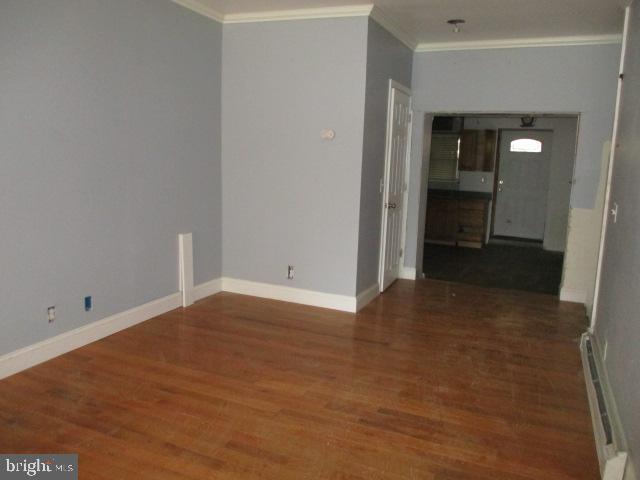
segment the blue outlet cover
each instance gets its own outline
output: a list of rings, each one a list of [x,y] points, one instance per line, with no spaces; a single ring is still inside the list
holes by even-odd
[[[88,296],[84,297],[84,305],[85,311],[91,311],[92,309],[92,298],[91,296]]]

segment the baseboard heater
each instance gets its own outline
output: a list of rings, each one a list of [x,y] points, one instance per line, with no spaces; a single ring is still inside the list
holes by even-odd
[[[603,369],[599,367],[601,358],[598,354],[597,346],[593,338],[588,332],[582,336],[581,347],[582,360],[592,420],[597,453],[600,467],[601,476],[603,480],[623,480],[624,476],[627,454],[622,447],[623,439],[616,420],[614,403],[611,399],[610,392],[606,376],[602,375]]]

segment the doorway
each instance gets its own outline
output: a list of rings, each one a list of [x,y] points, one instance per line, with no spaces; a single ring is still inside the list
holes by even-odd
[[[430,122],[425,124],[425,144],[430,140],[431,148],[426,151],[424,162],[429,164],[426,191],[426,215],[423,258],[424,277],[500,288],[521,290],[558,295],[563,273],[571,192],[577,140],[578,116],[555,114],[497,114],[455,114],[428,116]]]

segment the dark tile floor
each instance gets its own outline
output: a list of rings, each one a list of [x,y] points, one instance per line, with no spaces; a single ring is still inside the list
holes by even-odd
[[[520,290],[558,295],[564,257],[562,253],[545,251],[541,247],[489,244],[480,249],[447,246],[426,243],[424,253],[424,272],[427,278],[491,287]]]

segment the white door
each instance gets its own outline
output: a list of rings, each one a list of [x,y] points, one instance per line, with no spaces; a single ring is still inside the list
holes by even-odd
[[[520,130],[502,130],[501,135],[497,193],[493,231],[493,235],[538,240],[544,239],[552,141],[553,131]]]
[[[405,182],[410,143],[411,123],[411,98],[409,90],[391,79],[389,87],[389,97],[387,123],[387,131],[383,197],[382,229],[380,263],[380,290],[383,291],[398,278],[401,265],[403,242],[404,213],[405,209],[404,200],[406,187]]]

